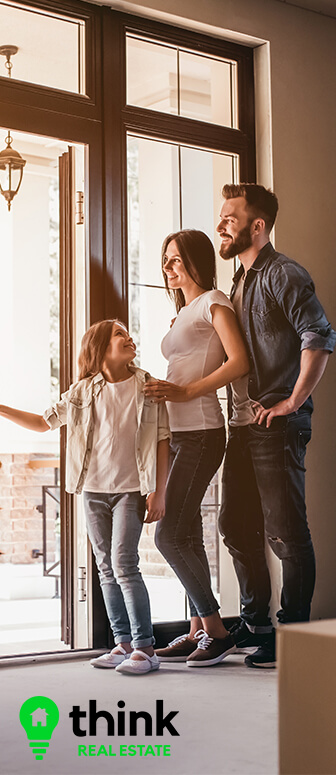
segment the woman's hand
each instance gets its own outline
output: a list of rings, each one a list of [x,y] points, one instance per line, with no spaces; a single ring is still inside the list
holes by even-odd
[[[164,516],[165,512],[165,495],[157,492],[153,492],[148,495],[146,501],[147,515],[144,521],[146,523],[150,523],[158,521]]]
[[[158,403],[165,401],[180,402],[184,402],[190,400],[190,397],[188,391],[188,386],[181,386],[167,381],[159,380],[154,380],[145,384],[144,391],[145,395],[151,398]]]

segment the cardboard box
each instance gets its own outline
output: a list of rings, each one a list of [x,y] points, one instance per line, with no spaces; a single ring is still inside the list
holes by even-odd
[[[279,674],[279,737],[280,775],[335,775],[336,771],[336,619],[282,626],[278,628],[277,639]]]

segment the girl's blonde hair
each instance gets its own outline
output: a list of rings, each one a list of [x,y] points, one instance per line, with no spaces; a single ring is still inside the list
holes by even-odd
[[[94,324],[87,330],[82,339],[81,343],[81,347],[78,359],[78,367],[79,371],[78,376],[79,380],[94,376],[102,370],[106,352],[111,338],[114,323],[119,323],[126,328],[125,324],[117,319],[103,320]]]

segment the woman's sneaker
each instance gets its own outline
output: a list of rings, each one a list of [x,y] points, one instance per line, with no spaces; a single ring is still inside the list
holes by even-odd
[[[200,639],[202,639],[206,634],[204,630],[198,630],[193,638],[189,638],[188,635],[183,635],[176,638],[171,642],[169,643],[167,647],[160,649],[156,649],[155,652],[160,662],[186,662],[188,658],[197,648]]]
[[[118,651],[112,650],[112,651],[90,660],[91,665],[96,668],[113,669],[130,657],[130,653],[127,653],[123,647],[119,643],[118,647]]]
[[[237,652],[237,647],[231,634],[228,634],[224,639],[212,638],[206,634],[199,642],[197,650],[193,652],[187,660],[187,666],[192,667],[205,667],[214,665],[222,661],[228,654],[232,654]]]
[[[247,656],[244,661],[247,666],[253,668],[276,668],[276,656],[275,633],[274,629],[268,638],[254,653]]]

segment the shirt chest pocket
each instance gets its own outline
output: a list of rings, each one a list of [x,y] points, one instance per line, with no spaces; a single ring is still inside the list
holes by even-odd
[[[141,419],[141,423],[155,423],[157,420],[157,404],[149,398],[145,398],[142,410]]]
[[[279,326],[278,322],[277,322],[279,311],[278,305],[272,300],[263,300],[259,304],[254,304],[251,308],[251,314],[255,330],[257,334],[268,336],[271,336],[277,333]]]
[[[79,425],[86,424],[90,418],[92,401],[90,397],[86,398],[82,398],[75,396],[70,399],[68,407],[70,421],[74,426]]]

